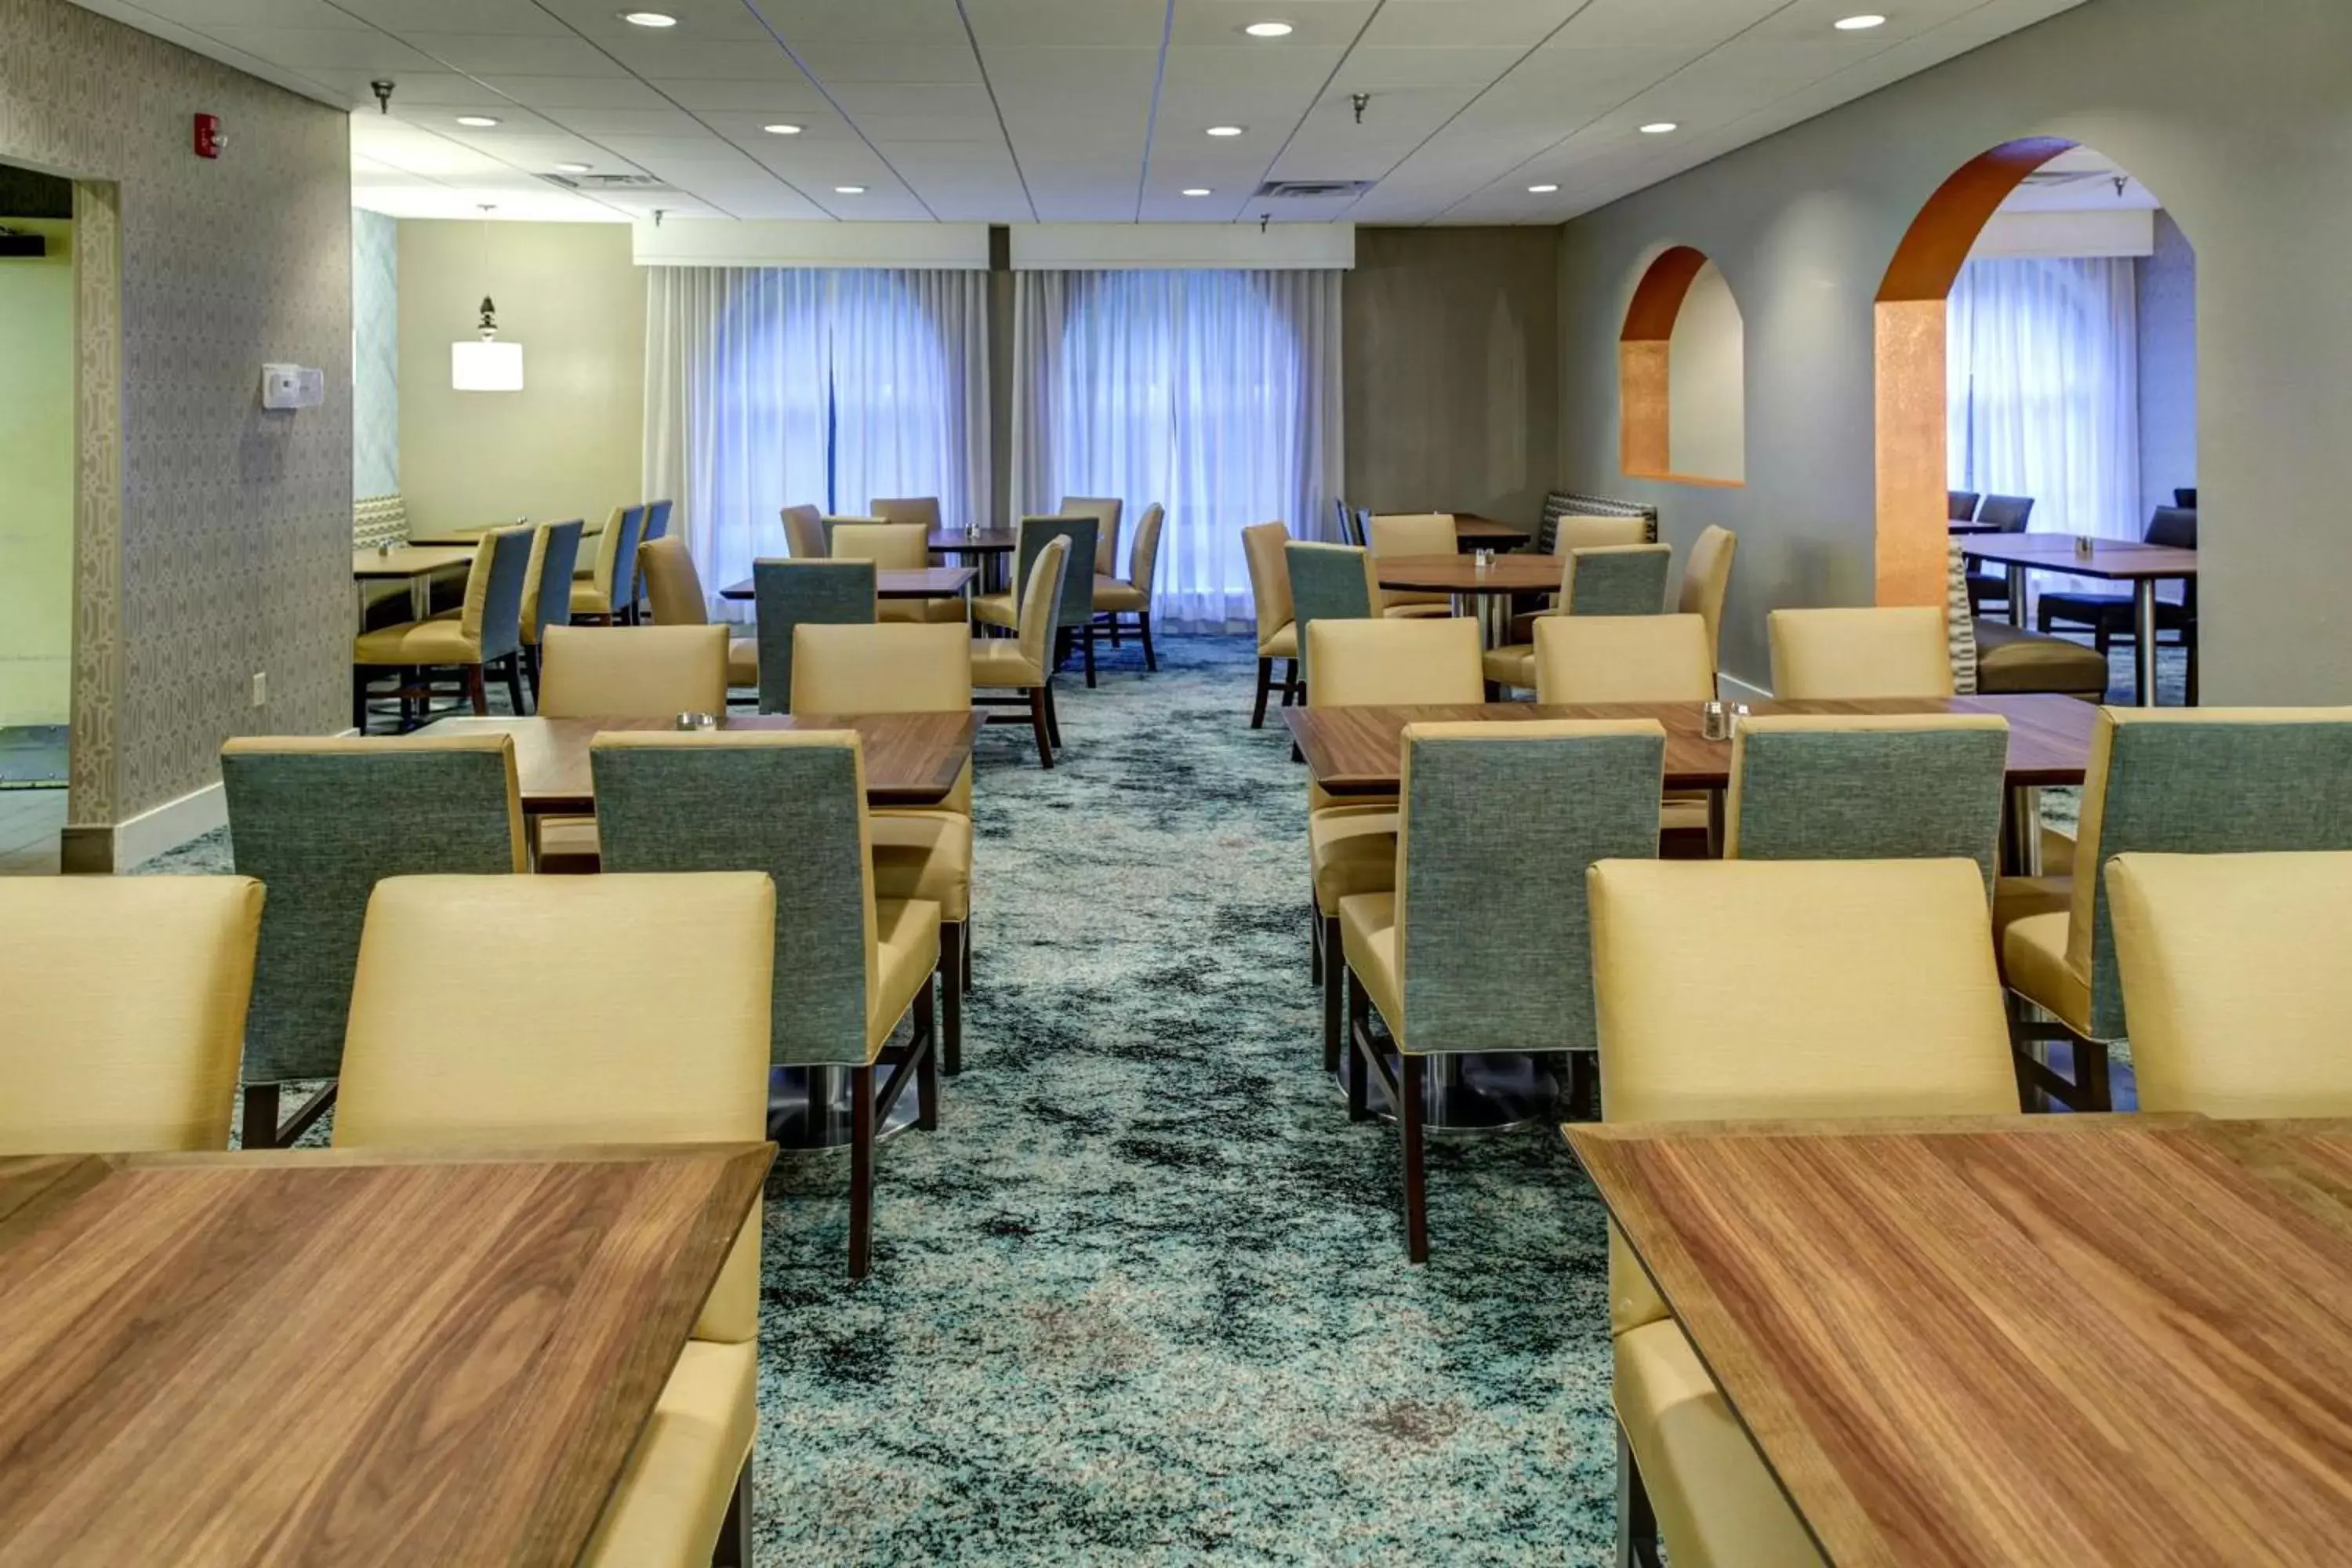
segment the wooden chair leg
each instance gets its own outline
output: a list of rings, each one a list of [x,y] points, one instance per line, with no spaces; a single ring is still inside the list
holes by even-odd
[[[718,1541],[714,1543],[711,1558],[712,1568],[752,1568],[753,1479],[753,1455],[747,1456],[738,1477]]]
[[[1156,653],[1151,636],[1151,619],[1150,613],[1148,609],[1139,614],[1139,633],[1148,672],[1157,673]]]
[[[852,1279],[863,1279],[869,1271],[873,1173],[875,1146],[874,1106],[875,1102],[874,1066],[868,1064],[852,1068],[852,1140],[848,1274]]]
[[[915,1005],[916,1089],[919,1096],[917,1127],[925,1131],[937,1131],[939,1111],[940,1027],[933,1008],[932,986],[927,983],[918,994]]]
[[[1043,686],[1030,688],[1031,721],[1036,742],[1041,767],[1050,770],[1055,764],[1054,751],[1046,709],[1046,689]]]
[[[1426,1058],[1418,1055],[1401,1054],[1402,1100],[1401,1129],[1402,1133],[1408,1254],[1411,1262],[1424,1263],[1428,1256],[1425,1179],[1423,1123]]]
[[[1087,686],[1091,689],[1097,687],[1096,648],[1095,629],[1090,620],[1083,631],[1083,658]]]
[[[352,668],[352,721],[353,729],[362,735],[366,734],[368,712],[368,667],[354,664]]]
[[[275,1084],[247,1084],[243,1090],[240,1147],[247,1150],[276,1148],[279,1111],[279,1087]]]
[[[526,644],[522,650],[532,707],[535,710],[538,703],[541,681],[541,670],[540,647],[537,643]]]
[[[940,954],[938,969],[942,1001],[942,1064],[948,1076],[960,1075],[964,962],[962,952],[964,927],[961,922],[943,921],[940,927]]]
[[[1122,636],[1119,618],[1116,613],[1107,616],[1107,621],[1110,647],[1117,649],[1122,647]]]
[[[507,656],[504,660],[504,679],[510,702],[510,712],[519,717],[527,714],[530,710],[527,705],[520,667],[520,654],[519,650]]]
[[[973,991],[973,953],[974,942],[969,917],[962,926],[961,948],[961,990],[967,996]]]
[[[1618,1502],[1616,1568],[1656,1568],[1659,1561],[1657,1527],[1654,1511],[1622,1426],[1617,1428],[1617,1462]]]
[[[483,667],[478,663],[465,667],[464,677],[465,692],[473,712],[478,716],[488,716],[488,709]]]
[[[1059,729],[1057,706],[1050,676],[1042,689],[1048,732],[1053,747],[1056,754],[1063,745],[1062,733]]]
[[[1346,993],[1347,1034],[1344,1074],[1349,1120],[1359,1123],[1369,1119],[1367,1078],[1370,1069],[1365,1055],[1372,1048],[1369,1037],[1369,995],[1341,958],[1337,964],[1343,976]]]
[[[1304,688],[1300,673],[1299,661],[1295,658],[1286,661],[1282,705],[1286,707],[1298,705],[1304,700]]]
[[[1310,983],[1318,986],[1323,985],[1325,972],[1325,927],[1318,907],[1310,890],[1308,905],[1310,937]]]
[[[1261,657],[1257,661],[1257,679],[1251,728],[1259,730],[1264,727],[1268,700],[1273,688],[1273,661],[1271,658]]]
[[[1324,1066],[1326,1072],[1336,1070],[1339,1065],[1342,1001],[1340,973],[1347,968],[1342,955],[1339,922],[1336,918],[1323,918],[1320,921],[1322,932],[1324,994]]]

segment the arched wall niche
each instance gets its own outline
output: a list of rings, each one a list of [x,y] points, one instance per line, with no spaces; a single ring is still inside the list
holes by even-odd
[[[1620,340],[1621,468],[1629,477],[1728,488],[1745,483],[1744,329],[1736,298],[1705,253],[1690,246],[1674,246],[1660,253],[1643,272],[1628,308]]]

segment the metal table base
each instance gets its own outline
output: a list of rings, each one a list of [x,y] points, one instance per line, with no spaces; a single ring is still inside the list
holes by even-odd
[[[1590,1078],[1591,1053],[1510,1053],[1436,1056],[1427,1059],[1424,1085],[1424,1129],[1430,1132],[1476,1134],[1511,1132],[1597,1112],[1597,1106],[1586,1111],[1575,1102],[1592,1098]],[[1385,1101],[1375,1079],[1368,1088],[1368,1101],[1376,1118],[1392,1123],[1400,1120],[1395,1108]],[[1392,1069],[1400,1068],[1399,1054],[1384,1046],[1383,1052]],[[1331,1082],[1344,1101],[1346,1090],[1344,1076],[1334,1075]]]
[[[848,1149],[851,1142],[851,1068],[837,1066],[772,1067],[766,1135],[784,1150]],[[887,1140],[914,1126],[920,1110],[920,1083],[909,1082],[887,1118],[877,1129],[877,1142]],[[888,1069],[877,1066],[877,1077]]]

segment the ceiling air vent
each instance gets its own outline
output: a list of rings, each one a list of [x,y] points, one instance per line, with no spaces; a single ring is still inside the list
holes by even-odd
[[[594,174],[573,175],[542,174],[538,176],[547,183],[565,190],[586,193],[667,191],[673,188],[665,181],[656,176],[644,174]]]
[[[1375,182],[1369,180],[1276,180],[1264,183],[1255,193],[1257,198],[1325,199],[1359,196],[1371,189]]]

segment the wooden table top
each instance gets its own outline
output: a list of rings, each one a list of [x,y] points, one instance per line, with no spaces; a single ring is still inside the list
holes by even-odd
[[[1699,703],[1549,706],[1506,702],[1478,705],[1317,708],[1297,707],[1281,710],[1318,785],[1333,794],[1394,794],[1401,784],[1401,731],[1411,722],[1654,718],[1667,730],[1664,785],[1677,789],[1726,788],[1729,779],[1731,742],[1705,740]],[[2008,782],[2013,786],[2071,784],[2084,782],[2096,709],[2070,697],[2045,694],[1946,699],[1752,703],[1753,714],[1891,714],[1948,712],[1998,713],[2010,721]]]
[[[976,567],[957,566],[877,570],[877,596],[881,599],[918,599],[955,597],[977,578]],[[721,596],[729,600],[751,601],[756,599],[755,581],[748,578],[724,587]]]
[[[984,530],[971,533],[954,530],[941,529],[933,531],[928,535],[928,547],[933,552],[980,554],[1008,552],[1017,548],[1018,537],[1015,531],[1008,530]]]
[[[2210,1122],[2185,1118],[2053,1116],[1887,1125],[1574,1126],[1566,1135],[1666,1302],[1829,1560],[1838,1564],[2340,1564],[2352,1534],[2352,1122]]]
[[[970,758],[985,717],[974,710],[962,711],[859,715],[725,715],[724,729],[855,730],[862,739],[869,803],[876,805],[924,805],[938,803],[951,790]],[[590,744],[596,734],[607,731],[665,731],[672,729],[675,715],[558,719],[458,716],[441,720],[425,729],[436,732],[504,732],[514,736],[520,793],[526,813],[593,813],[593,796]]]
[[[2118,540],[2096,540],[2092,555],[2086,558],[2075,553],[2074,535],[2011,534],[1974,538],[1963,545],[1964,553],[1979,561],[2115,580],[2193,578],[2198,575],[2196,550]]]
[[[1505,547],[1524,543],[1533,536],[1530,531],[1507,522],[1470,513],[1454,513],[1457,541],[1465,545],[1478,544]]]
[[[1558,592],[1567,562],[1553,555],[1496,554],[1484,573],[1478,569],[1475,557],[1465,554],[1374,557],[1381,587],[1388,590],[1474,594]]]
[[[0,1564],[572,1564],[590,1536],[764,1179],[773,1145],[742,1143],[507,1152],[316,1151],[148,1156],[66,1155],[0,1160]]]
[[[474,544],[457,546],[397,546],[383,553],[372,549],[353,551],[353,578],[368,580],[405,579],[457,567],[470,566],[476,552]]]

